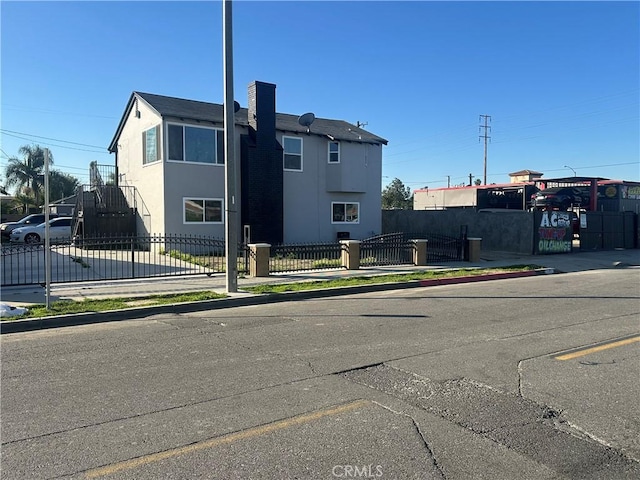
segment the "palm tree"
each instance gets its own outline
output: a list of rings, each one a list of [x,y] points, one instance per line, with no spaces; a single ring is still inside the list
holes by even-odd
[[[16,186],[18,192],[22,191],[26,188],[30,189],[35,205],[42,205],[42,193],[44,182],[45,150],[38,145],[26,145],[19,148],[19,154],[23,158],[13,157],[9,158],[5,173],[7,187]],[[53,158],[49,154],[49,164],[53,164]]]

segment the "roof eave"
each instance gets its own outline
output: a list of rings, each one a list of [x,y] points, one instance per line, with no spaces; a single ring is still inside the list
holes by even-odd
[[[137,101],[141,101],[145,103],[148,107],[154,111],[159,114],[155,108],[151,105],[141,96],[135,91],[133,91],[127,104],[117,128],[116,132],[110,144],[109,143],[108,151],[111,153],[117,153],[117,143],[120,136],[128,118],[133,107]]]

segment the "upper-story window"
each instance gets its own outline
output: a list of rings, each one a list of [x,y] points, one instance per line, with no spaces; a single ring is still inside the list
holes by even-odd
[[[147,130],[142,133],[143,153],[143,164],[151,163],[160,160],[160,150],[159,146],[160,144],[159,140],[160,126],[158,125]]]
[[[328,143],[328,162],[331,163],[340,163],[340,146],[339,142],[332,142],[334,141]]]
[[[289,137],[283,136],[283,160],[284,170],[303,171],[303,145],[302,138],[294,137]]]
[[[168,124],[168,160],[173,161],[180,161],[197,163],[220,164],[224,164],[224,139],[223,130],[216,129],[205,127],[199,127],[184,125]]]

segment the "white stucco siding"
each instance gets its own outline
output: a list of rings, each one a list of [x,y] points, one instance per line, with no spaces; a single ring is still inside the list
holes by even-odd
[[[146,206],[149,216],[144,222],[149,231],[145,232],[139,231],[140,234],[162,233],[164,229],[164,193],[162,160],[143,165],[143,132],[162,123],[160,116],[143,101],[138,101],[137,106],[130,111],[117,142],[118,153],[117,162],[120,186],[136,187],[140,199],[144,202],[144,207],[139,206],[138,211],[140,215]],[[157,141],[162,142],[162,131],[161,136]]]

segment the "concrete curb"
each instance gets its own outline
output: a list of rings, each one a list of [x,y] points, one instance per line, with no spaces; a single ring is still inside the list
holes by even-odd
[[[227,308],[321,298],[362,293],[423,287],[517,278],[556,273],[552,267],[534,270],[518,272],[508,272],[492,274],[399,282],[379,283],[367,285],[321,289],[273,294],[251,295],[195,302],[181,303],[168,305],[146,306],[110,311],[93,312],[0,322],[0,334],[7,334],[81,325],[139,319],[154,315],[169,314],[178,314]]]

